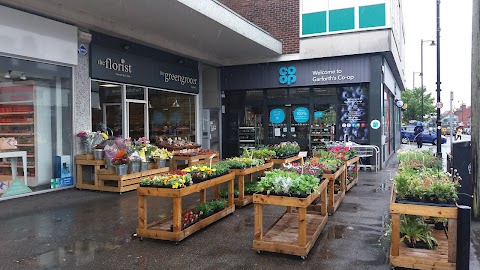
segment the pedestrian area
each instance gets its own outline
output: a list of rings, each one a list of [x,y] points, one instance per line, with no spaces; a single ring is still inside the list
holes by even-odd
[[[137,196],[135,191],[122,194],[115,194],[73,189],[1,202],[0,231],[0,269],[390,269],[388,259],[391,240],[384,238],[388,216],[388,204],[391,185],[389,179],[395,174],[397,162],[394,156],[385,169],[377,172],[361,171],[358,184],[351,189],[335,213],[329,217],[328,223],[306,259],[294,256],[265,252],[258,253],[252,249],[254,234],[254,206],[250,205],[236,209],[234,213],[200,231],[178,243],[151,239],[141,240],[133,236],[137,227]],[[161,217],[171,214],[168,200],[148,199],[152,217]],[[264,213],[264,226],[271,224],[285,211],[282,207],[266,206]],[[189,199],[192,204],[199,196],[193,196]]]

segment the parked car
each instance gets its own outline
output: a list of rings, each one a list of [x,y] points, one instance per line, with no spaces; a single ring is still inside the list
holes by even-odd
[[[401,142],[405,144],[409,143],[410,142],[414,142],[415,138],[414,131],[415,126],[402,126],[401,129]],[[434,146],[437,142],[437,134],[435,130],[431,130],[425,129],[422,135],[423,141],[423,143],[430,143]],[[446,137],[442,135],[441,138],[441,143],[444,144],[447,142]]]

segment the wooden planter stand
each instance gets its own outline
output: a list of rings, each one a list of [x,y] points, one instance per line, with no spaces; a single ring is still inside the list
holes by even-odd
[[[302,157],[297,155],[292,157],[280,159],[272,159],[272,163],[275,165],[283,166],[281,165],[286,164],[293,162],[298,161],[302,159]]]
[[[350,165],[354,165],[355,166],[355,170],[357,174],[356,178],[347,185],[346,186],[346,191],[348,191],[354,186],[358,183],[358,178],[359,180],[358,173],[359,157],[357,156],[351,159],[346,161],[346,170],[347,170],[346,174],[348,175],[348,168]]]
[[[236,197],[234,201],[236,206],[244,206],[253,202],[253,195],[245,195],[244,187],[245,181],[245,176],[251,175],[256,172],[260,172],[263,175],[265,170],[269,170],[273,167],[273,163],[272,162],[262,165],[244,169],[230,169],[229,172],[233,172],[238,179],[238,184],[239,194],[237,199]]]
[[[392,223],[392,230],[390,256],[390,265],[394,267],[401,267],[419,269],[456,269],[457,220],[458,212],[457,207],[448,207],[413,204],[407,204],[395,203],[394,185],[392,189],[390,204],[390,212]],[[448,218],[448,231],[447,235],[442,231],[434,230],[432,234],[438,241],[438,246],[432,250],[424,249],[409,248],[406,244],[400,241],[400,214],[416,215],[420,216]]]
[[[173,241],[180,241],[197,231],[222,218],[234,212],[235,208],[233,194],[235,174],[230,172],[229,174],[209,180],[180,189],[162,188],[140,187],[137,189],[138,199],[138,227],[136,231],[137,236],[143,238],[149,238]],[[182,230],[182,197],[186,196],[193,193],[200,192],[200,202],[206,202],[206,189],[217,186],[228,181],[228,203],[226,208]],[[147,223],[147,204],[146,197],[148,196],[172,197],[173,201],[173,217],[150,223]],[[173,232],[169,229],[173,225]]]
[[[313,193],[306,198],[300,198],[258,194],[254,194],[253,198],[255,215],[253,249],[260,251],[267,251],[300,256],[305,258],[315,243],[324,227],[328,219],[327,208],[327,200],[326,191],[328,182],[324,180],[319,187],[320,193]],[[275,222],[267,229],[263,230],[263,204],[287,206],[287,211]],[[319,211],[307,212],[307,208],[318,196],[322,197]],[[292,211],[292,207],[296,207],[297,211]]]
[[[187,167],[194,165],[209,163],[210,161],[210,157],[214,154],[208,154],[206,155],[186,156],[178,156],[174,155],[170,160],[170,170],[173,171],[178,169],[178,166],[177,161],[184,160],[182,161],[187,161]],[[214,162],[218,162],[219,159],[217,154],[212,160]]]
[[[346,187],[346,166],[342,165],[335,173],[331,174],[323,174],[323,178],[328,179],[328,197],[327,208],[329,214],[333,214],[336,210],[345,197]],[[334,194],[334,183],[337,178],[340,180],[340,191],[336,194]],[[309,210],[314,210],[318,211],[319,207],[318,203],[314,203],[309,206]]]
[[[95,160],[93,155],[77,155],[75,158],[75,162],[77,167],[76,170],[76,188],[81,189],[98,190],[98,173],[101,169],[101,166],[105,165],[105,160]],[[90,179],[94,182],[92,183],[87,183],[83,181],[83,166],[93,166],[94,174],[94,179]]]
[[[139,186],[139,182],[145,178],[153,175],[168,172],[170,168],[166,167],[164,168],[150,169],[150,170],[133,173],[120,176],[115,174],[115,171],[107,169],[101,169],[97,172],[98,174],[98,186],[96,190],[112,192],[117,192],[121,193],[137,189]]]

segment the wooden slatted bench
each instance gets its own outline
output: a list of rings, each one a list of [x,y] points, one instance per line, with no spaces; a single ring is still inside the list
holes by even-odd
[[[98,186],[97,190],[104,191],[113,192],[117,192],[121,193],[137,189],[140,181],[149,176],[167,172],[169,171],[169,167],[164,168],[150,169],[150,170],[133,173],[120,176],[115,174],[115,171],[107,169],[102,169],[98,171]]]

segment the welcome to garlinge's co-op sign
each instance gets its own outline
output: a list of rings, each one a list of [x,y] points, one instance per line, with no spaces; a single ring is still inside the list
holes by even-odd
[[[177,64],[161,62],[155,59],[145,57],[140,55],[128,54],[124,52],[99,46],[92,45],[90,56],[91,60],[90,70],[92,78],[97,79],[148,86],[182,91],[194,93],[198,93],[198,76],[199,78],[198,68],[191,68]]]
[[[250,65],[221,67],[221,76],[222,90],[232,90],[274,88],[289,86],[294,87],[335,84],[356,83],[369,82],[371,74],[370,69],[370,58],[367,56],[348,56],[342,57],[285,62],[280,62]]]

